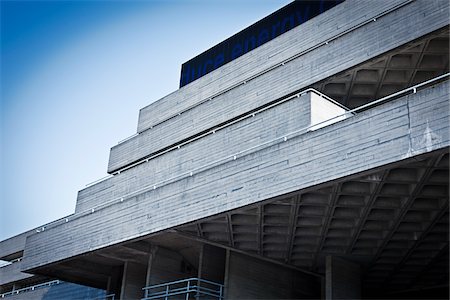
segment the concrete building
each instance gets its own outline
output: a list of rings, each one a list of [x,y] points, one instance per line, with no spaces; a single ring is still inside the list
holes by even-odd
[[[112,298],[121,299],[247,299],[448,298],[449,280],[449,89],[449,43],[450,3],[446,0],[398,0],[380,1],[346,0],[211,71],[139,111],[137,134],[111,148],[108,172],[112,176],[79,191],[75,213],[0,243],[0,259],[11,262],[0,269],[0,296],[10,299]]]

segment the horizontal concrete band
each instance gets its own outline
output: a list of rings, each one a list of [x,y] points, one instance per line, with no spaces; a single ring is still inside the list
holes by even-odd
[[[30,235],[27,239],[23,269],[29,271],[58,261],[121,242],[161,231],[172,227],[284,194],[341,178],[405,159],[415,155],[445,148],[450,145],[449,123],[449,83],[445,82],[366,111],[348,119],[321,129],[303,134],[224,163],[170,184],[144,192],[125,201],[99,209],[93,213],[81,216],[61,225],[47,229],[43,232]]]
[[[120,144],[112,147],[107,172],[112,173],[122,168],[185,139],[211,128],[279,98],[285,95],[306,87],[316,82],[374,57],[408,42],[448,24],[448,2],[416,1],[397,10],[386,15],[323,46],[296,58],[287,64],[262,75],[219,96],[211,101],[205,102],[151,129],[147,130]],[[316,24],[313,28],[306,28],[300,30],[303,25],[288,35],[292,38],[285,41],[284,34],[276,39],[285,47],[279,50],[285,60],[292,53],[286,49],[301,51],[304,41],[309,39],[305,36],[310,31],[315,32],[320,26]],[[256,50],[243,56],[254,56],[258,58],[247,57],[248,60],[263,65],[267,57],[268,49]],[[158,108],[151,105],[141,111],[139,124],[143,120],[150,117],[150,111],[155,117],[165,114]],[[217,91],[221,86],[211,84],[208,88],[202,87],[197,92],[196,96],[204,94],[203,90],[212,89]],[[248,73],[247,69],[241,71],[238,66],[233,73],[236,78]],[[178,103],[169,108],[164,106],[165,112],[180,108],[184,103]],[[170,97],[172,94],[156,103],[171,103]],[[392,3],[389,1],[378,1],[373,4],[386,3]],[[368,29],[378,35],[367,35]],[[350,9],[359,9],[362,5],[356,5]],[[367,15],[362,15],[361,19],[366,19]],[[189,98],[180,100],[190,102]],[[397,17],[401,12],[403,17]],[[315,18],[310,25],[315,24]]]
[[[31,231],[28,231],[0,242],[0,259],[5,260],[11,260],[7,257],[22,251],[23,251],[25,247],[26,237],[31,234],[34,230],[29,230]]]

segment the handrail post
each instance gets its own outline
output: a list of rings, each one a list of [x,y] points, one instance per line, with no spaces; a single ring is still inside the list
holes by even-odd
[[[190,288],[190,280],[188,280],[187,283],[186,298],[186,300],[189,300]]]
[[[201,299],[200,298],[200,291],[201,287],[200,285],[201,283],[199,278],[197,278],[197,290],[195,295],[196,299],[197,300]]]

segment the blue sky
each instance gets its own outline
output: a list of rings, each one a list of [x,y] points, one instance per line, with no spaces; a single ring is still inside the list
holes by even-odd
[[[105,176],[110,148],[120,140],[135,133],[139,109],[178,89],[181,64],[288,3],[291,1],[271,0],[123,1],[1,1],[1,45],[0,158],[0,240],[4,239],[73,213],[78,191],[88,183]]]

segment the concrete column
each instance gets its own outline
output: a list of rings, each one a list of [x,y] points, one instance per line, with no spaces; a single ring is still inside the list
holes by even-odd
[[[124,266],[121,290],[120,297],[121,300],[130,299],[141,299],[143,296],[143,292],[142,288],[145,286],[146,282],[147,266],[145,265],[139,264],[132,262],[127,261]]]
[[[145,286],[147,286],[151,285],[151,277],[153,264],[153,260],[154,260],[157,254],[158,248],[158,246],[151,246],[150,249],[148,260],[147,270],[146,277]]]
[[[215,247],[210,245],[204,244],[202,247],[200,254],[199,261],[198,276],[199,278],[215,282],[222,284],[224,283],[225,269],[226,254],[226,250],[221,248]]]
[[[197,276],[198,272],[196,266],[185,259],[180,253],[161,247],[152,248],[149,263],[148,274],[147,272],[146,286],[164,283]]]
[[[224,299],[230,299],[228,296],[229,292],[229,288],[230,266],[230,250],[228,249],[226,249],[225,264],[224,284]]]
[[[117,298],[120,294],[121,284],[122,283],[123,267],[121,266],[119,267],[114,267],[108,279],[108,281],[106,293],[107,295],[112,294],[116,295]]]
[[[229,250],[227,257],[227,261],[225,287],[225,299],[316,299],[320,297],[320,279],[316,277],[260,259],[243,255]]]
[[[361,270],[359,265],[337,257],[327,256],[326,259],[326,268],[325,289],[326,299],[361,299]]]

